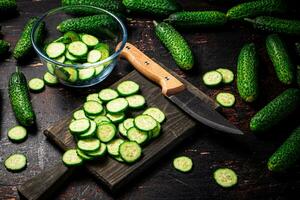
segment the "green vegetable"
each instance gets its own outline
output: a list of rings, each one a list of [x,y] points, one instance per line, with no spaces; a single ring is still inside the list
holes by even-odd
[[[9,52],[10,43],[7,42],[3,40],[0,40],[0,59],[3,55],[7,54],[8,50]]]
[[[280,33],[296,35],[300,35],[300,20],[291,20],[278,18],[274,17],[266,16],[260,16],[253,19],[245,18],[245,21],[252,23],[255,29],[261,30],[264,31]]]
[[[277,34],[272,34],[267,37],[266,41],[266,45],[267,51],[272,62],[274,66],[278,79],[284,84],[291,84],[294,80],[294,69],[295,69],[289,56],[286,48],[283,42]]]
[[[30,100],[26,79],[23,73],[18,71],[14,72],[11,76],[9,82],[9,95],[12,108],[19,123],[24,126],[30,126],[34,124],[35,122],[35,114],[32,107]]]
[[[242,99],[247,102],[252,102],[257,99],[258,93],[258,80],[257,75],[258,61],[258,57],[256,52],[255,45],[252,43],[244,45],[240,52],[238,60],[237,71],[237,85],[238,91]]]
[[[173,161],[173,165],[175,169],[181,172],[188,172],[192,170],[193,164],[192,159],[186,156],[182,156],[175,158]]]
[[[160,15],[158,16],[164,16],[169,15],[180,10],[181,10],[181,8],[178,3],[177,4],[175,0],[124,0],[122,1],[126,8],[127,9],[130,11],[142,13],[148,13],[154,16]]]
[[[163,22],[158,24],[158,23],[154,21],[156,35],[160,40],[167,48],[170,52],[175,61],[180,68],[184,70],[189,70],[193,67],[194,63],[194,59],[193,54],[190,48],[185,40],[172,26],[167,23]]]
[[[83,163],[83,159],[78,155],[76,149],[69,149],[71,150],[67,150],[63,155],[62,159],[63,163],[67,166],[78,166],[82,164]]]
[[[19,142],[17,143],[24,141],[27,137],[27,130],[22,126],[21,126],[17,125],[19,126],[15,126],[11,128],[10,128],[7,135],[9,139],[13,142]]]
[[[225,14],[221,12],[217,11],[183,11],[181,12],[177,12],[172,14],[166,19],[164,20],[166,21],[177,26],[190,27],[217,27],[226,24],[227,20],[227,18]]]
[[[34,17],[30,19],[29,20],[26,24],[18,41],[14,49],[13,54],[14,58],[19,61],[25,59],[33,51],[33,47],[31,41],[31,33],[34,26],[38,19],[39,18]],[[42,22],[37,31],[37,42],[41,42],[42,37],[45,24],[43,23]]]
[[[0,0],[0,15],[7,14],[9,14],[16,11],[17,7],[17,5],[16,0]]]
[[[233,106],[235,103],[235,98],[233,94],[226,92],[221,92],[216,96],[216,100],[221,106],[226,107],[228,108]]]
[[[22,170],[26,168],[27,164],[27,160],[26,156],[20,153],[16,153],[18,154],[13,154],[8,157],[4,162],[4,166],[5,166],[7,170],[14,172],[17,172]]]
[[[228,188],[233,186],[237,184],[238,180],[238,178],[236,174],[232,169],[226,168],[219,168],[221,169],[217,169],[214,173],[213,176],[216,182],[221,186],[225,188]]]
[[[34,78],[32,79],[28,82],[28,86],[31,91],[34,92],[39,92],[43,90],[45,86],[44,80],[43,80],[39,78]]]
[[[250,122],[250,127],[251,131],[255,132],[259,132],[266,131],[271,128],[279,122],[284,119],[299,107],[300,97],[300,90],[295,88],[290,88],[285,91],[279,95],[253,116]]]
[[[286,5],[284,1],[282,0],[257,0],[255,1],[254,1],[242,3],[229,9],[226,14],[229,19],[234,20],[240,20],[246,17],[250,17],[267,14],[280,13],[284,12],[286,9]]]
[[[291,167],[299,160],[300,156],[300,127],[297,127],[291,134],[287,139],[276,151],[269,159],[268,162],[268,169],[273,172],[280,172],[285,171],[289,168]]]

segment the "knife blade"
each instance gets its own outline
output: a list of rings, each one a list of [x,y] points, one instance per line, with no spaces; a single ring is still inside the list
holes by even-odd
[[[162,88],[162,92],[169,100],[175,104],[185,112],[199,122],[219,131],[227,133],[234,134],[243,135],[244,133],[232,124],[225,118],[204,101],[197,96],[193,93],[188,90],[185,85],[162,67],[147,56],[133,45],[127,42],[124,48],[121,52],[120,57],[126,58],[135,68],[138,71],[149,79],[160,85]],[[119,44],[117,48],[119,48]]]

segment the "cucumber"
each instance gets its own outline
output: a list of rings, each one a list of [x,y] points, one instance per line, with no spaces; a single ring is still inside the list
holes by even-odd
[[[94,115],[92,116],[98,115],[103,111],[103,107],[99,102],[95,101],[88,101],[84,103],[83,108],[85,112],[89,115]]]
[[[69,126],[69,131],[70,129],[71,133],[76,134],[81,134],[89,130],[90,126],[90,121],[88,119],[82,118],[84,119],[78,119],[74,121],[71,122]]]
[[[127,119],[123,121],[124,128],[127,130],[133,127],[134,127],[134,119],[132,118],[127,118]]]
[[[60,42],[54,42],[47,45],[46,50],[47,55],[51,58],[57,58],[64,54],[64,53],[66,49],[66,47],[64,43]]]
[[[78,141],[77,143],[77,147],[81,150],[85,152],[91,152],[95,151],[99,149],[101,144],[99,140],[94,138],[90,138],[92,139],[83,139]]]
[[[18,40],[16,45],[13,51],[13,56],[16,60],[20,61],[28,58],[29,54],[30,54],[33,52],[33,48],[31,40],[31,34],[33,27],[36,23],[38,19],[39,18],[34,17],[29,19],[25,26],[19,39]],[[41,23],[36,33],[37,42],[40,43],[42,39],[45,25],[44,23]]]
[[[137,160],[141,158],[142,154],[142,148],[135,142],[130,141],[126,141],[122,143],[119,148],[119,152],[121,157],[125,162],[130,163],[136,162]]]
[[[218,11],[181,11],[183,12],[178,12],[171,14],[168,18],[163,21],[165,21],[176,26],[187,27],[217,27],[225,25],[227,22],[227,18],[225,14],[225,13]]]
[[[194,64],[194,57],[192,52],[189,46],[185,40],[170,24],[163,22],[158,24],[158,23],[154,21],[155,29],[155,33],[159,40],[164,44],[171,54],[173,58],[179,67],[183,70],[191,70]]]
[[[151,134],[151,139],[157,138],[159,136],[161,132],[161,127],[160,123],[157,123],[157,125],[153,130],[149,132],[149,137]]]
[[[235,103],[235,98],[233,94],[226,92],[221,92],[216,96],[216,100],[221,106],[226,107],[228,108],[233,106]]]
[[[164,113],[158,108],[154,107],[151,107],[149,108],[145,111],[143,113],[144,115],[148,115],[154,118],[157,122],[161,123],[165,121],[165,117],[166,118]]]
[[[268,162],[268,169],[273,172],[283,172],[290,168],[291,167],[299,160],[300,150],[299,145],[300,147],[300,127],[297,127],[286,140],[272,155],[269,159]]]
[[[115,114],[120,113],[124,111],[128,108],[128,103],[126,99],[124,98],[117,98],[112,100],[107,103],[106,108],[109,113]]]
[[[110,55],[110,49],[108,45],[109,44],[102,43],[97,44],[94,48],[96,50],[100,51],[101,55],[101,59],[99,60],[103,60],[109,57]],[[110,63],[108,62],[107,62],[103,65],[106,66]]]
[[[97,125],[99,125],[104,122],[109,122],[107,123],[111,122],[109,118],[105,116],[98,116],[94,119],[94,123],[95,121]]]
[[[73,114],[73,119],[77,120],[80,119],[87,119],[87,118],[83,109],[82,109],[75,111]]]
[[[74,56],[68,51],[66,51],[65,56],[68,60],[72,61],[76,61],[80,59],[79,58]],[[72,62],[71,64],[73,64]]]
[[[102,102],[99,98],[98,93],[92,93],[94,94],[90,94],[86,97],[86,101],[96,101],[100,103],[101,105],[102,103]]]
[[[247,2],[239,4],[233,7],[227,11],[226,16],[231,20],[240,20],[246,17],[250,17],[267,14],[268,15],[275,13],[280,13],[285,12],[287,7],[285,2],[282,0],[257,0],[255,1]]]
[[[126,97],[126,99],[130,108],[137,109],[139,109],[145,106],[146,102],[145,98],[141,95],[136,95],[138,94],[134,95],[133,95]]]
[[[138,143],[139,145],[143,145],[149,138],[148,133],[144,131],[142,131],[136,128],[137,127],[132,127],[130,128],[129,128],[127,132],[127,136],[130,141],[134,141]]]
[[[149,115],[148,115],[142,114],[144,115],[140,115],[136,117],[135,117],[134,121],[135,127],[139,129],[140,130],[145,131],[147,132],[152,130],[157,126],[157,122],[154,118]]]
[[[83,163],[83,159],[78,155],[76,149],[69,149],[71,150],[67,150],[63,155],[62,159],[63,163],[67,166],[78,166],[82,164]]]
[[[84,160],[93,160],[93,157],[90,156],[86,154],[86,153],[79,149],[76,149],[76,152],[78,156]]]
[[[234,78],[234,74],[231,70],[224,68],[218,68],[216,71],[220,73],[221,73],[222,77],[222,81],[224,84],[228,84],[233,82]]]
[[[74,56],[79,57],[85,56],[88,52],[88,48],[86,44],[80,41],[76,41],[74,42],[73,42],[69,44],[67,50],[68,48],[68,52]]]
[[[126,8],[127,9],[130,11],[141,13],[146,13],[150,14],[154,16],[166,16],[175,12],[181,10],[181,8],[179,4],[174,0],[124,0],[122,1]]]
[[[59,82],[58,78],[52,74],[48,72],[47,71],[44,75],[43,79],[46,84],[50,86],[53,86],[58,84]]]
[[[97,125],[94,121],[90,121],[90,128],[86,132],[79,135],[78,136],[79,139],[83,139],[92,138],[90,137],[94,136],[95,133],[97,129]]]
[[[271,128],[279,122],[284,119],[299,107],[300,97],[300,90],[295,88],[291,88],[286,90],[270,102],[263,108],[259,111],[251,118],[250,125],[250,130],[254,132],[259,132],[266,131]]]
[[[12,108],[19,123],[24,126],[32,126],[35,122],[36,117],[32,107],[29,95],[26,78],[25,77],[23,73],[18,71],[18,68],[17,71],[12,74],[9,81],[9,96]]]
[[[213,175],[214,179],[216,182],[216,183],[225,188],[228,188],[233,186],[237,184],[238,180],[238,178],[236,174],[232,169],[226,168],[222,168],[215,170],[215,171]]]
[[[108,88],[107,89],[103,89],[99,92],[99,96],[100,100],[105,101],[103,102],[107,102],[117,98],[119,96],[117,92],[115,90]]]
[[[98,126],[96,134],[98,138],[100,141],[105,143],[109,142],[115,137],[116,133],[116,128],[114,124],[110,123],[103,123],[105,124],[101,124]]]
[[[27,130],[22,126],[18,126],[20,125],[13,127],[8,130],[8,134],[7,135],[9,139],[13,142],[20,142],[24,141],[27,137]]]
[[[102,55],[100,51],[95,49],[96,50],[92,50],[88,53],[87,58],[87,62],[90,63],[95,63],[99,61],[100,61]]]
[[[295,77],[294,76],[294,72],[295,68],[289,56],[286,48],[285,45],[281,39],[277,34],[272,34],[267,37],[266,42],[266,46],[268,54],[274,66],[275,71],[278,78],[282,83],[288,85],[292,83],[293,83]]]
[[[96,46],[99,42],[98,38],[95,37],[95,36],[87,34],[83,34],[81,37],[82,42],[84,42],[88,47],[92,47]]]
[[[0,15],[8,14],[8,15],[12,13],[16,12],[17,6],[16,0],[0,0]]]
[[[119,148],[121,144],[125,142],[123,139],[117,138],[119,139],[115,139],[111,141],[107,144],[107,151],[110,155],[115,156],[119,156]]]
[[[127,137],[127,130],[124,126],[123,122],[118,125],[118,129],[121,135],[125,137]]]
[[[106,114],[107,118],[109,118],[111,122],[112,121],[114,123],[118,123],[122,122],[125,118],[125,114],[123,113],[119,113],[113,114],[110,113]]]
[[[31,91],[35,92],[39,92],[43,90],[45,86],[45,84],[43,80],[39,78],[35,78],[31,79],[28,83],[28,86]]]
[[[79,35],[73,31],[68,31],[70,32],[66,32],[63,36],[62,39],[63,37],[63,42],[68,44],[75,41],[79,41],[80,39]]]
[[[107,145],[103,143],[101,143],[101,145],[99,149],[95,151],[91,152],[86,152],[87,155],[95,158],[99,157],[103,157],[105,154],[107,150]]]
[[[185,156],[181,156],[176,158],[173,160],[173,167],[177,170],[181,172],[185,172],[184,173],[188,172],[192,170],[193,164],[192,159],[188,158],[190,157]]]
[[[95,69],[93,67],[89,67],[87,68],[83,68],[78,70],[78,76],[81,81],[84,81],[92,79],[95,73]]]
[[[219,85],[222,81],[223,79],[222,74],[219,72],[214,70],[212,71],[206,72],[203,76],[202,78],[205,85],[208,86],[212,87],[215,86]]]
[[[257,70],[259,64],[255,46],[253,43],[248,43],[243,46],[241,50],[238,58],[237,71],[237,87],[239,94],[244,101],[248,102],[252,102],[256,100],[258,96],[259,91],[258,82],[258,74]]]
[[[71,82],[72,83],[76,83],[74,82],[78,81],[78,71],[72,67],[64,67],[62,68],[56,68],[55,71],[55,75],[61,79],[65,81]]]
[[[0,58],[1,58],[8,53],[10,47],[10,43],[9,43],[5,41],[0,39]]]
[[[121,82],[117,87],[117,90],[120,95],[123,96],[129,96],[134,94],[138,92],[140,88],[138,84],[133,81],[125,81]]]
[[[17,172],[22,170],[26,168],[27,164],[27,159],[25,155],[20,153],[16,153],[18,154],[13,154],[6,158],[4,162],[4,167],[5,165],[6,169],[13,172]]]
[[[102,73],[102,72],[104,69],[104,65],[100,65],[95,67],[94,66],[95,72],[95,76],[97,76]]]

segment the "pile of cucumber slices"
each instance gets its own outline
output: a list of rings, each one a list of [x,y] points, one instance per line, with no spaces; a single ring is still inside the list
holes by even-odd
[[[127,163],[133,163],[140,159],[142,155],[142,147],[161,134],[161,125],[165,120],[165,114],[158,108],[154,107],[150,107],[144,110],[146,103],[145,98],[139,93],[140,89],[139,85],[133,81],[127,80],[119,84],[115,90],[110,88],[103,89],[98,93],[91,94],[87,96],[86,101],[81,108],[73,113],[73,118],[69,125],[69,130],[76,140],[77,145],[76,149],[67,150],[64,154],[62,159],[65,165],[70,166],[74,166],[82,164],[84,160],[92,160],[103,157],[107,153],[117,161]],[[134,116],[129,111],[139,111],[139,115]]]

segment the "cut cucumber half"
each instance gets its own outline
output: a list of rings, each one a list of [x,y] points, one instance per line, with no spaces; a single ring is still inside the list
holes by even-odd
[[[92,157],[88,155],[84,152],[79,149],[76,149],[76,154],[77,152],[78,156],[84,160],[93,160],[93,157]]]
[[[78,138],[81,139],[85,139],[90,138],[95,135],[95,133],[97,129],[97,125],[94,121],[90,121],[90,127],[88,131],[82,134],[78,135]]]
[[[78,70],[79,78],[80,80],[85,81],[90,79],[94,76],[95,72],[95,69],[92,67],[88,67],[90,68],[83,68]]]
[[[127,129],[127,130],[133,127],[134,127],[134,119],[132,118],[126,118],[128,119],[124,120],[123,124],[124,124],[125,129]]]
[[[57,85],[59,82],[57,77],[52,74],[48,72],[45,73],[43,78],[45,83],[50,86]]]
[[[231,70],[224,68],[220,68],[216,70],[217,72],[221,73],[222,77],[222,82],[226,84],[233,82],[234,78],[234,74]]]
[[[223,78],[221,73],[220,73],[216,71],[208,71],[210,72],[206,72],[203,76],[203,81],[205,85],[210,86],[215,86],[219,85],[222,81]]]
[[[154,107],[150,107],[152,108],[148,108],[145,112],[144,110],[143,114],[148,115],[154,118],[157,122],[162,123],[165,119],[166,118],[164,113],[158,108]]]
[[[88,119],[77,119],[79,120],[72,121],[69,126],[69,128],[70,132],[76,134],[80,134],[86,132],[90,127],[90,120]]]
[[[64,43],[60,42],[52,42],[54,43],[50,43],[47,47],[46,50],[46,54],[51,58],[57,58],[62,55],[63,55],[66,49],[66,47]]]
[[[132,95],[138,92],[139,90],[139,85],[133,81],[125,81],[121,83],[117,86],[117,90],[121,96],[127,96]]]
[[[87,119],[86,115],[85,114],[84,110],[81,109],[76,111],[73,113],[73,119],[77,120],[80,119]]]
[[[94,120],[94,121],[97,125],[101,125],[99,124],[106,122],[110,123],[111,121],[108,117],[104,116],[97,116]]]
[[[183,156],[182,156],[175,158],[173,161],[173,165],[175,169],[181,172],[187,172],[191,171],[191,170],[193,166],[192,158],[191,160],[189,157]]]
[[[18,154],[13,154],[6,158],[4,162],[4,167],[5,165],[6,169],[13,172],[17,172],[22,170],[26,168],[27,164],[27,159],[25,155],[20,153],[16,153]]]
[[[105,154],[107,150],[107,148],[106,144],[102,143],[101,142],[100,149],[97,150],[92,152],[86,152],[87,155],[94,157],[103,157]]]
[[[77,143],[77,147],[81,150],[85,152],[90,152],[95,151],[99,149],[101,144],[99,140],[94,138],[89,138],[91,139],[82,139],[84,140],[80,139]]]
[[[82,42],[84,42],[87,46],[92,47],[96,46],[99,42],[98,38],[95,37],[95,36],[87,34],[83,34],[81,37]]]
[[[146,102],[145,98],[141,95],[135,94],[137,95],[133,95],[126,97],[126,99],[128,102],[130,108],[137,109],[142,108],[146,103]]]
[[[118,129],[120,133],[123,137],[127,137],[127,130],[124,126],[123,122],[118,125]]]
[[[153,130],[157,125],[157,121],[152,117],[148,115],[140,115],[136,117],[135,117],[134,121],[135,127],[136,127],[140,130],[147,132]]]
[[[96,116],[94,115],[98,115],[103,111],[103,107],[102,104],[96,101],[88,101],[84,103],[83,108],[85,112],[89,115]]]
[[[102,102],[99,98],[98,93],[92,93],[94,94],[90,94],[86,97],[86,101],[96,101],[100,103],[101,105],[102,103]]]
[[[31,79],[28,83],[28,86],[31,91],[35,92],[39,92],[43,90],[45,86],[45,84],[43,80],[39,78],[35,78]]]
[[[111,120],[109,121],[112,121],[114,123],[118,123],[122,122],[125,118],[125,114],[124,113],[120,113],[114,114],[109,113],[105,115]]]
[[[145,143],[148,139],[148,133],[144,131],[142,131],[136,128],[137,127],[134,127],[130,128],[127,132],[127,136],[130,141],[134,141],[141,145]]]
[[[20,125],[13,127],[9,129],[7,135],[9,139],[13,142],[20,142],[24,141],[27,137],[27,130],[22,126],[18,126]]]
[[[107,144],[107,150],[110,155],[115,156],[119,156],[119,148],[121,144],[125,142],[123,139],[117,138],[119,139],[115,139],[111,141]]]
[[[110,123],[103,123],[105,124],[100,124],[97,129],[97,133],[96,134],[98,138],[100,141],[105,143],[109,142],[115,137],[116,133],[116,128],[114,124]]]
[[[220,93],[216,96],[216,100],[221,106],[226,107],[232,107],[235,103],[235,98],[233,94],[226,92],[222,92]]]
[[[107,111],[113,114],[119,113],[122,112],[127,109],[128,105],[128,103],[126,99],[124,98],[117,98],[115,99],[114,99],[108,102],[106,106]]]
[[[63,163],[67,166],[78,166],[82,164],[83,163],[83,159],[79,156],[78,155],[76,149],[69,149],[71,150],[67,150],[63,155],[62,159]]]
[[[136,161],[141,158],[142,153],[142,149],[138,143],[131,141],[126,141],[120,145],[119,150],[120,155],[123,160],[128,163],[132,163]]]
[[[99,61],[100,61],[101,57],[101,52],[98,50],[92,50],[88,53],[87,58],[87,62],[90,63],[95,63]]]
[[[214,173],[213,176],[216,182],[221,186],[225,188],[228,188],[233,186],[237,184],[238,178],[235,172],[232,170],[228,168],[219,168],[221,169],[217,169]]]
[[[99,92],[99,97],[102,101],[107,102],[112,100],[118,97],[119,96],[117,92],[115,90],[111,89],[107,88],[109,89],[104,89]]]
[[[95,76],[99,75],[104,69],[104,65],[100,65],[96,67],[94,67],[95,71]]]
[[[86,44],[80,41],[76,41],[71,43],[68,45],[68,50],[72,55],[77,57],[81,57],[87,54],[88,50],[88,48]]]

